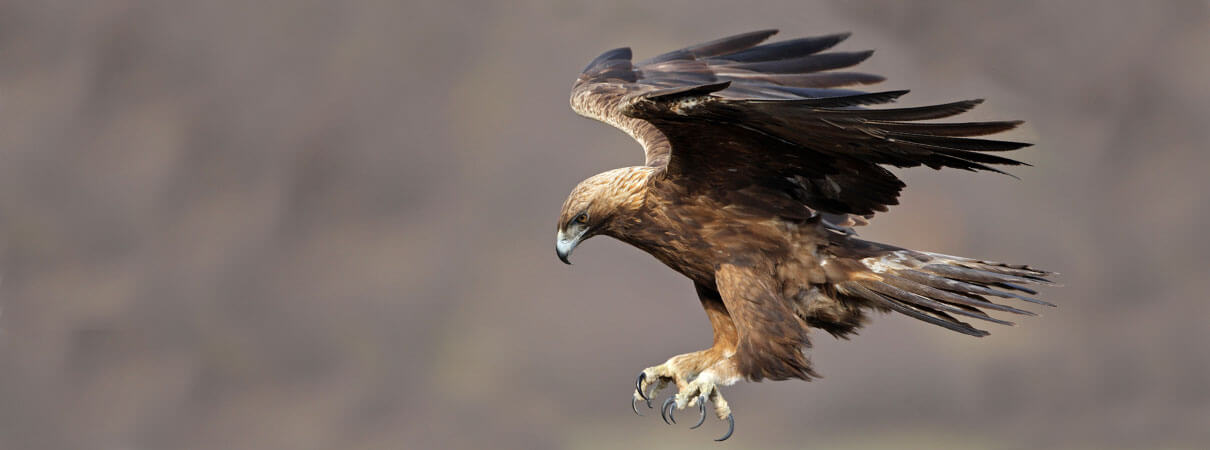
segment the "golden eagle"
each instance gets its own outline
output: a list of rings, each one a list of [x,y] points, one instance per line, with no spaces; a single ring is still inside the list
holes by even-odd
[[[714,331],[711,349],[675,356],[638,374],[632,402],[646,401],[671,382],[679,391],[662,404],[661,415],[669,422],[674,408],[698,407],[702,424],[707,399],[714,404],[717,417],[730,423],[725,440],[734,430],[734,418],[718,388],[739,381],[817,377],[803,351],[809,346],[808,329],[817,328],[843,338],[864,324],[867,310],[894,311],[974,337],[989,334],[955,317],[963,316],[1001,324],[1012,324],[988,315],[987,310],[1033,315],[1027,311],[994,302],[989,297],[1012,298],[1045,305],[1027,285],[1046,285],[1048,272],[1028,267],[917,251],[857,239],[852,229],[896,202],[904,183],[883,166],[949,168],[1002,172],[992,167],[1023,164],[998,155],[1030,144],[974,138],[1015,128],[1021,121],[929,123],[965,112],[982,101],[974,100],[911,108],[871,109],[865,106],[892,102],[908,91],[867,92],[837,88],[883,81],[880,76],[841,70],[867,59],[873,52],[824,52],[849,36],[843,33],[762,44],[776,29],[741,34],[687,47],[633,64],[629,47],[607,51],[588,64],[573,86],[570,105],[577,113],[615,126],[642,143],[646,165],[611,170],[582,181],[564,202],[557,229],[556,253],[564,263],[579,242],[596,235],[608,235],[641,249],[692,280]]]

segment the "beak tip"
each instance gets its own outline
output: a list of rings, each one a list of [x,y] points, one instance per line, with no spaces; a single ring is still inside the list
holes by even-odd
[[[572,264],[569,259],[571,254],[579,242],[582,235],[571,239],[566,239],[563,233],[560,232],[556,241],[555,249],[559,260],[568,265]]]

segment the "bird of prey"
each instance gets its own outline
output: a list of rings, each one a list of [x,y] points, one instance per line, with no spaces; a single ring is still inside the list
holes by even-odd
[[[958,317],[1011,325],[985,311],[1033,315],[1025,310],[993,301],[994,296],[1054,306],[1033,298],[1029,285],[1047,285],[1049,272],[1028,267],[907,249],[858,239],[852,229],[895,204],[904,183],[885,167],[926,167],[1002,172],[994,167],[1023,164],[1000,155],[1030,144],[974,138],[1015,128],[1020,121],[935,122],[971,110],[981,99],[909,108],[868,108],[896,100],[908,91],[866,92],[839,88],[881,82],[882,76],[839,70],[859,64],[873,52],[826,52],[849,36],[845,33],[764,43],[776,29],[736,35],[672,51],[634,64],[629,47],[610,50],[590,62],[575,82],[570,101],[576,113],[620,128],[643,145],[645,165],[610,170],[580,182],[565,201],[557,225],[556,254],[564,263],[579,243],[598,234],[613,237],[645,251],[692,281],[713,329],[713,345],[705,350],[679,355],[639,372],[632,400],[652,406],[651,397],[671,383],[678,391],[660,407],[665,421],[673,420],[673,409],[698,408],[700,427],[710,400],[719,419],[729,422],[724,440],[734,431],[734,417],[719,389],[742,380],[810,379],[817,376],[805,354],[810,328],[820,329],[838,337],[847,337],[865,323],[868,311],[896,312],[970,336],[988,335]]]

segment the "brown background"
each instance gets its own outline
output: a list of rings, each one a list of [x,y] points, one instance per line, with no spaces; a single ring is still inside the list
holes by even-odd
[[[607,238],[587,242],[567,268],[553,256],[554,220],[565,195],[582,177],[642,161],[638,147],[621,133],[571,114],[566,97],[577,71],[601,50],[630,44],[639,58],[722,35],[778,26],[785,37],[854,31],[841,50],[879,49],[863,69],[888,76],[887,89],[912,88],[907,106],[982,96],[990,99],[971,118],[1029,120],[1014,137],[1039,143],[1020,155],[1037,167],[1014,170],[1019,177],[909,170],[903,206],[879,217],[863,236],[914,248],[1033,264],[1062,272],[1063,287],[1044,294],[1061,306],[977,340],[901,317],[882,317],[851,342],[817,335],[813,356],[823,381],[743,384],[726,390],[739,422],[729,448],[1203,448],[1210,443],[1210,305],[1207,299],[1210,210],[1210,2],[767,2],[658,2],[134,1],[0,1],[0,449],[698,448],[723,431],[718,421],[696,431],[632,415],[627,404],[637,370],[709,344],[709,328],[688,283],[647,256]]]

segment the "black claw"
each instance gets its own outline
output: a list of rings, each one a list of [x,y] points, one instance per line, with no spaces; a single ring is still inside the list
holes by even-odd
[[[704,423],[706,417],[706,413],[705,406],[706,400],[704,397],[699,399],[699,408],[700,414],[699,421],[694,425],[689,428],[691,429],[695,429],[699,427]]]
[[[648,407],[651,408],[650,400],[645,393],[643,389],[643,383],[646,378],[645,372],[640,372],[636,379],[635,385],[636,387],[636,391],[639,393],[640,397],[648,403]]]
[[[729,426],[728,430],[724,436],[714,440],[720,442],[728,439],[732,434],[734,430],[734,422],[733,415],[729,414],[727,418],[728,422],[729,422]]]
[[[632,409],[635,413],[637,415],[641,417],[642,415],[637,408],[637,404],[636,401],[637,399],[632,398]]]
[[[661,415],[663,419],[667,424],[671,425],[676,423],[674,418],[672,415],[672,406],[674,406],[674,397],[670,397],[661,405]]]
[[[646,393],[643,387],[643,383],[646,379],[645,370],[638,375],[635,383],[636,387],[636,391],[639,395],[646,403],[646,404],[649,409],[653,409],[652,400]],[[632,404],[633,407],[633,401]]]

